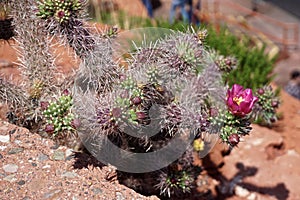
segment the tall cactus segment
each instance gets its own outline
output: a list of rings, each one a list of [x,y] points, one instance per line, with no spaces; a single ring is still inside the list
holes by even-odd
[[[5,80],[1,80],[1,100],[8,103],[10,110],[7,116],[10,121],[20,125],[30,128],[37,125],[37,124],[41,119],[39,108],[39,102],[41,98],[45,98],[48,94],[50,97],[55,88],[53,80],[54,75],[54,57],[51,55],[50,50],[51,38],[47,37],[47,34],[44,30],[44,25],[42,21],[36,20],[34,7],[36,2],[32,0],[19,1],[13,0],[11,1],[4,1],[5,5],[10,9],[10,13],[13,19],[13,24],[15,37],[14,38],[17,42],[16,49],[18,53],[19,66],[22,76],[22,80],[20,86],[14,85]]]
[[[23,78],[27,85],[26,86],[30,92],[32,99],[40,99],[42,95],[52,90],[55,65],[54,63],[55,59],[50,52],[51,42],[51,38],[48,37],[47,33],[44,28],[44,22],[40,20],[37,20],[35,11],[36,1],[30,0],[26,0],[22,1],[12,0],[10,3],[12,15],[13,15],[16,34],[16,38],[18,45],[17,49],[19,54],[18,54],[20,70],[22,72]]]
[[[25,93],[22,89],[22,88],[15,85],[7,81],[2,78],[0,78],[0,100],[5,103],[9,105],[11,109],[20,109],[27,105],[28,103],[28,99]]]
[[[209,51],[203,43],[207,32],[201,30],[197,32],[192,29],[182,33],[158,28],[133,30],[118,36],[121,40],[114,40],[117,32],[114,27],[105,34],[100,34],[98,30],[85,21],[85,12],[86,0],[13,0],[8,3],[12,10],[18,45],[20,67],[23,76],[24,86],[17,87],[0,78],[0,99],[10,104],[12,108],[8,115],[9,121],[30,127],[35,126],[57,140],[76,141],[79,136],[87,150],[103,163],[114,165],[125,178],[134,177],[144,181],[144,177],[151,177],[151,182],[138,187],[142,187],[162,196],[173,197],[181,197],[192,191],[198,174],[193,163],[195,153],[201,158],[206,156],[219,138],[231,148],[238,146],[240,139],[251,131],[249,114],[258,98],[253,95],[251,89],[235,84],[232,89],[227,90],[222,75],[234,68],[235,62],[234,58],[225,58]],[[76,57],[80,59],[79,69],[62,83],[58,85],[55,68],[55,58],[52,54],[54,40],[72,47]],[[276,103],[268,104],[268,108]]]
[[[86,13],[85,13],[87,1],[81,0],[67,0],[63,1],[57,0],[38,0],[38,9],[36,14],[45,22],[45,28],[50,35],[58,36],[61,42],[67,44],[74,49],[75,53],[81,60],[80,68],[75,79],[76,84],[79,85],[79,89],[82,85],[87,85],[100,91],[106,91],[115,79],[117,69],[115,64],[112,62],[112,58],[110,46],[111,46],[107,38],[101,37],[98,30],[90,24],[86,22]],[[85,90],[88,88],[80,88]]]
[[[93,36],[91,35],[92,27],[88,27],[84,21],[85,17],[85,7],[87,2],[83,0],[67,0],[63,1],[59,0],[38,0],[38,9],[36,14],[46,22],[46,28],[48,32],[59,37],[73,48],[78,56],[82,58],[90,54],[88,53],[93,50],[95,43]]]

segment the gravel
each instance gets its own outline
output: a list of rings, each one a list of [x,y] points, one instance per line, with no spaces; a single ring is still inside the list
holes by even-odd
[[[8,135],[10,130],[16,130],[10,138],[10,142],[6,143],[0,143],[2,146],[1,157],[0,176],[2,181],[0,181],[0,199],[18,199],[22,200],[39,199],[43,200],[66,199],[82,200],[87,199],[118,199],[122,200],[124,199],[157,200],[155,196],[149,197],[145,197],[126,187],[119,184],[117,180],[107,181],[106,178],[108,174],[115,173],[115,169],[111,167],[102,165],[91,156],[84,153],[77,152],[75,157],[72,150],[63,146],[58,146],[50,139],[41,138],[38,134],[31,133],[26,129],[17,127],[0,120],[0,133]],[[16,139],[20,142],[15,143]]]
[[[13,148],[8,151],[9,156],[11,154],[16,154],[20,153],[24,151],[24,148],[20,147],[16,147],[18,148]]]
[[[10,140],[10,136],[8,135],[0,135],[0,142],[4,143],[8,143]]]
[[[7,164],[3,166],[3,170],[7,173],[13,173],[17,172],[18,168],[19,168],[18,165],[14,164]]]

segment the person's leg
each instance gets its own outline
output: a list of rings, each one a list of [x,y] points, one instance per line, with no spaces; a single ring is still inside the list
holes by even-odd
[[[179,3],[181,4],[179,5],[181,9],[181,13],[183,18],[183,21],[186,23],[190,23],[189,19],[189,15],[185,7],[185,2],[187,1],[183,0]]]
[[[175,19],[175,15],[177,4],[176,6],[176,2],[172,1],[170,9],[169,20],[169,21],[171,24],[174,23]]]
[[[142,0],[143,3],[147,10],[148,16],[151,18],[153,18],[153,10],[152,5],[150,0]]]
[[[199,12],[201,12],[201,0],[198,0],[196,6],[196,10]],[[201,25],[200,18],[199,19],[200,15],[199,17],[197,15],[196,18],[196,25],[199,26]]]
[[[193,0],[189,0],[187,2],[189,7],[188,14],[188,18],[190,24],[192,22],[193,12]]]

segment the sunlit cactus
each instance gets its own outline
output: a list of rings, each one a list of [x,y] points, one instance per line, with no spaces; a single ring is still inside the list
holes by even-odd
[[[275,90],[270,86],[266,86],[258,89],[255,93],[258,98],[258,102],[255,104],[251,117],[255,120],[260,124],[270,126],[278,120],[278,117],[276,111],[280,105],[280,100]]]
[[[160,189],[160,193],[161,195],[166,196],[170,198],[172,196],[182,197],[184,194],[189,193],[194,186],[193,183],[194,183],[194,179],[192,175],[187,171],[183,170],[169,170],[166,172],[161,173],[159,179],[160,183],[155,186]]]
[[[184,32],[172,31],[156,37],[159,32],[153,29],[147,30],[150,39],[143,36],[142,41],[135,41],[134,37],[130,44],[122,46],[118,28],[113,27],[101,33],[98,29],[86,22],[85,8],[87,2],[79,0],[23,0],[20,6],[18,1],[13,0],[8,4],[12,9],[19,54],[19,65],[23,75],[24,85],[17,87],[0,78],[0,99],[11,107],[8,118],[11,122],[23,121],[19,124],[36,126],[36,130],[41,131],[55,140],[63,140],[67,138],[80,139],[92,155],[96,156],[99,151],[104,152],[103,158],[118,157],[117,153],[108,148],[106,144],[113,144],[118,153],[126,151],[126,156],[118,158],[122,164],[138,154],[154,153],[171,144],[171,152],[150,163],[160,167],[135,175],[136,179],[152,176],[151,191],[165,198],[180,198],[193,190],[198,172],[193,164],[195,156],[202,158],[207,154],[219,139],[231,148],[238,147],[242,137],[250,133],[251,116],[257,118],[259,111],[267,112],[267,120],[273,119],[278,102],[267,88],[262,89],[253,94],[251,89],[246,89],[236,84],[229,90],[223,75],[230,72],[238,64],[235,58],[222,56],[211,50],[205,44],[206,30],[195,31],[192,27]],[[80,61],[79,68],[62,80],[58,80],[52,48],[57,43],[68,45],[76,54],[69,54]],[[163,158],[167,159],[178,152],[181,153],[169,163],[165,164]],[[144,34],[140,29],[131,35],[138,33]],[[135,163],[128,166],[134,169]],[[124,162],[123,157],[128,158]]]

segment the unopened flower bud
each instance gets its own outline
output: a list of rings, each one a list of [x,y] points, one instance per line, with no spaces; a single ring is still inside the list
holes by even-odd
[[[239,143],[240,139],[240,138],[238,134],[231,134],[228,139],[229,142],[231,146],[235,146]]]
[[[277,108],[278,106],[278,101],[273,101],[272,100],[271,105],[273,108]]]
[[[219,113],[217,109],[216,108],[212,108],[208,111],[210,112],[210,116],[213,117],[217,117]]]
[[[260,90],[259,88],[257,92],[259,95],[263,95],[264,93],[264,89],[260,88]]]
[[[225,62],[226,65],[231,66],[232,63],[230,59],[226,59]]]
[[[54,130],[54,125],[52,124],[48,124],[47,126],[46,124],[45,131],[48,133],[52,133]]]
[[[71,122],[71,126],[75,129],[79,128],[81,124],[80,120],[78,119],[73,119]]]
[[[124,81],[126,79],[126,75],[124,74],[120,74],[119,77],[120,81]]]
[[[43,101],[41,101],[40,104],[40,106],[42,110],[43,111],[47,109],[49,105],[49,102]]]
[[[146,118],[146,114],[143,112],[136,112],[137,118],[140,120],[142,120]]]
[[[122,117],[121,116],[122,112],[121,108],[113,108],[111,112],[111,115],[116,118]]]
[[[68,89],[66,89],[63,91],[63,95],[68,96],[70,94]]]
[[[138,97],[134,97],[132,100],[132,103],[135,105],[139,105],[142,101],[141,97],[137,96]]]
[[[63,18],[65,16],[65,12],[61,10],[62,11],[58,11],[57,14],[58,19],[59,18]]]

